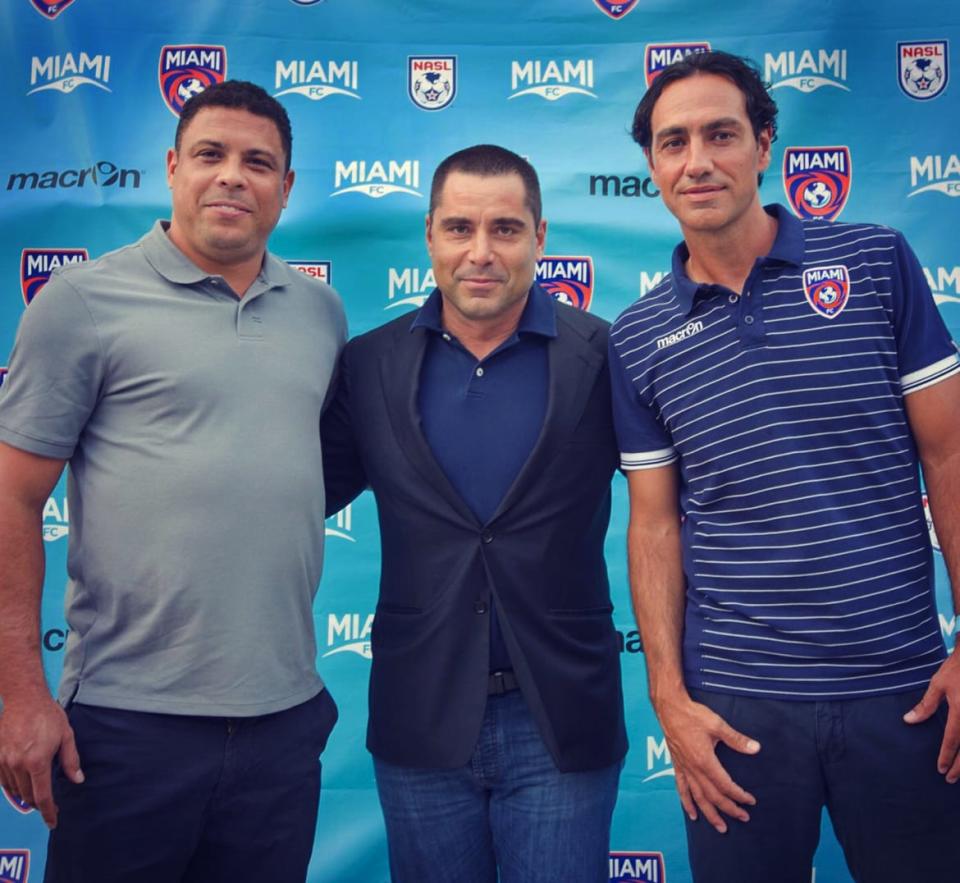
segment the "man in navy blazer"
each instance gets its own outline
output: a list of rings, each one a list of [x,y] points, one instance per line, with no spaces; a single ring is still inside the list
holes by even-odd
[[[555,301],[533,282],[546,233],[536,172],[525,159],[500,147],[479,144],[443,160],[434,176],[425,236],[438,286],[421,308],[350,341],[343,354],[338,391],[322,426],[329,516],[369,485],[376,496],[382,544],[382,572],[373,633],[368,739],[387,828],[392,878],[403,883],[493,883],[534,883],[557,880],[606,881],[610,823],[626,746],[618,649],[603,550],[610,510],[610,480],[618,462],[606,361],[608,322]]]

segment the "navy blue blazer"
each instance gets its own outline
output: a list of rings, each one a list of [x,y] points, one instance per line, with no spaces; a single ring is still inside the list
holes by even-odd
[[[376,498],[382,547],[380,590],[373,629],[367,746],[374,755],[390,763],[421,768],[454,768],[467,763],[476,745],[487,699],[490,605],[495,603],[518,683],[560,771],[593,770],[619,761],[626,751],[620,663],[603,548],[610,512],[610,481],[619,460],[612,422],[607,356],[608,322],[558,303],[557,336],[548,342],[549,390],[544,427],[528,459],[491,519],[482,525],[452,487],[422,434],[417,408],[418,379],[429,331],[411,328],[410,313],[350,341],[343,352],[337,390],[321,426],[328,515],[335,513],[369,485]]]

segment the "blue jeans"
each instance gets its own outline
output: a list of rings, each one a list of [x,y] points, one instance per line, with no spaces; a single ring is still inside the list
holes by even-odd
[[[776,701],[690,690],[692,696],[721,715],[734,728],[760,741],[762,748],[757,756],[740,755],[720,744],[716,755],[735,781],[758,799],[746,824],[730,820],[727,834],[719,834],[702,817],[686,823],[691,867],[696,883],[810,883],[813,857],[819,838],[822,809],[826,807],[853,878],[860,883],[955,883],[960,877],[956,857],[960,833],[960,785],[949,785],[935,767],[946,720],[946,703],[924,724],[908,725],[900,719],[924,694],[919,691],[840,701]]]
[[[450,770],[418,769],[395,766],[374,758],[377,786],[386,823],[392,881],[401,883],[495,883],[499,866],[501,883],[555,883],[558,879],[588,883],[607,883],[609,835],[621,768],[620,763],[596,771],[560,773],[544,744],[521,692],[516,691],[489,698],[475,753],[466,767]]]
[[[45,883],[230,883],[241,880],[261,880],[273,883],[303,883],[313,847],[320,786],[320,754],[337,717],[337,708],[326,689],[312,699],[284,711],[257,717],[232,719],[147,713],[74,704],[68,710],[86,780],[81,786],[70,783],[55,764],[53,793],[60,810],[58,825],[49,836]]]

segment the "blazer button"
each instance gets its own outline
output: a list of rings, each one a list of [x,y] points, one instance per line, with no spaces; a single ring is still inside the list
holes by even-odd
[[[487,603],[481,600],[477,600],[479,601],[475,601],[473,608],[476,614],[485,614],[488,609]]]
[[[482,542],[485,544],[488,544],[492,542],[494,538],[493,534],[489,530],[485,530],[481,535]]]

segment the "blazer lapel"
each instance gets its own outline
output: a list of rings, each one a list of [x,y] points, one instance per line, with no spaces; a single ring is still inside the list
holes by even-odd
[[[386,406],[396,443],[421,479],[425,490],[430,489],[440,494],[459,515],[473,524],[477,524],[477,518],[456,491],[439,465],[422,431],[417,401],[421,368],[429,333],[419,328],[411,332],[408,326],[400,325],[393,341],[393,349],[380,354],[380,374]]]
[[[548,360],[549,374],[547,407],[542,430],[533,450],[494,514],[494,519],[526,493],[530,485],[540,480],[544,468],[558,453],[576,426],[587,403],[589,394],[594,387],[598,373],[604,366],[603,357],[578,333],[557,315],[557,336],[548,344]]]

